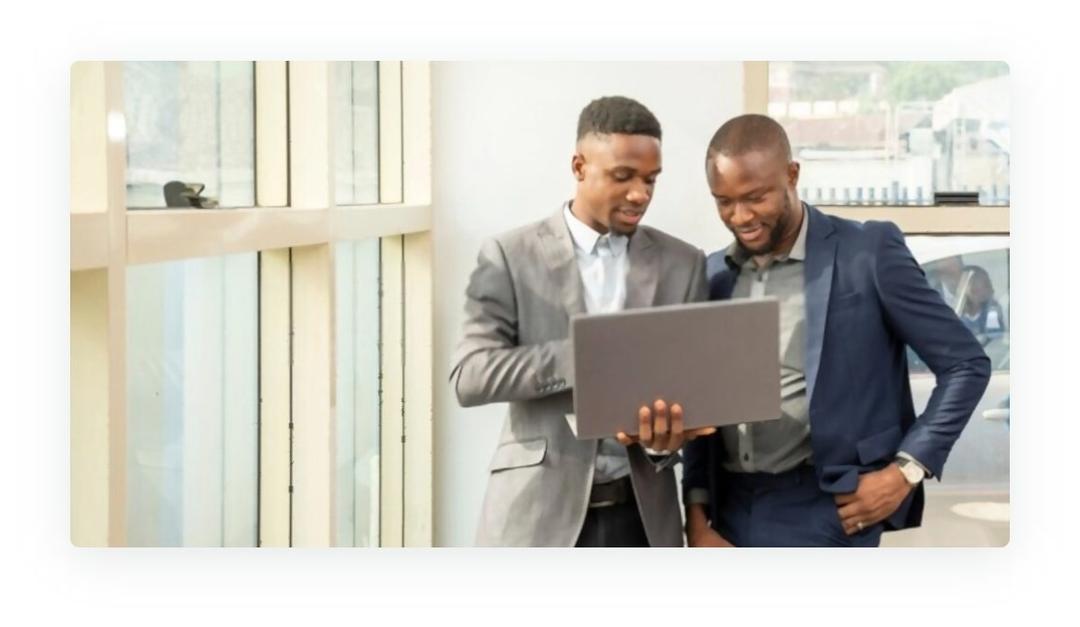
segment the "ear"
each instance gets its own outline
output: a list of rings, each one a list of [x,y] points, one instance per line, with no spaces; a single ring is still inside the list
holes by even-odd
[[[789,186],[793,188],[797,188],[800,174],[800,164],[796,161],[791,161],[788,165],[788,178]]]
[[[572,158],[571,166],[573,175],[578,182],[582,182],[585,177],[584,171],[585,163],[585,157],[580,151],[576,151]]]

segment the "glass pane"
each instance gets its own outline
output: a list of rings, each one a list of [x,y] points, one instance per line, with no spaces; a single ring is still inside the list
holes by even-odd
[[[375,239],[335,244],[336,368],[336,446],[335,491],[336,513],[334,543],[338,546],[379,546],[380,418],[380,252],[379,239]]]
[[[125,62],[123,74],[125,115],[127,130],[127,206],[133,208],[181,207],[249,207],[254,205],[254,64],[249,62]]]
[[[378,98],[378,62],[335,62],[333,66],[335,95],[334,103],[335,195],[336,205],[352,205],[379,203],[379,121]]]
[[[253,546],[257,545],[258,451],[258,294],[257,253],[248,253],[231,256],[132,266],[127,269],[127,379],[128,411],[127,542],[134,546]]]
[[[980,205],[1006,205],[1010,196],[1010,134],[1009,67],[1001,62],[774,62],[769,64],[769,114],[783,124],[789,135],[795,159],[803,164],[799,185],[801,197],[812,204],[933,204],[934,191],[977,192]]]
[[[993,370],[988,387],[948,458],[941,481],[927,481],[927,501],[922,534],[940,534],[926,537],[920,544],[964,545],[971,544],[1001,545],[1008,541],[1010,457],[1010,365],[1009,361],[1010,241],[1008,236],[914,236],[908,238],[908,245],[923,268],[930,283],[973,332],[990,358]],[[924,410],[935,383],[935,376],[910,348],[908,352],[913,398],[917,415]]]

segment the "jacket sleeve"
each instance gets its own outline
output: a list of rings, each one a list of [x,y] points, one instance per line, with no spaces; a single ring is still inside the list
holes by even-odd
[[[479,254],[477,265],[470,278],[466,293],[466,318],[463,335],[456,351],[450,379],[460,404],[466,407],[490,403],[527,400],[567,391],[573,387],[571,340],[566,339],[523,346],[519,345],[519,315],[512,278],[503,249],[497,240],[491,239],[484,243]]]
[[[875,284],[887,324],[898,338],[913,349],[936,376],[936,384],[925,410],[905,435],[899,449],[909,454],[939,478],[949,452],[971,416],[989,381],[990,361],[973,335],[929,285],[922,270],[905,244],[900,230],[893,223],[880,223],[881,231],[875,270]]]

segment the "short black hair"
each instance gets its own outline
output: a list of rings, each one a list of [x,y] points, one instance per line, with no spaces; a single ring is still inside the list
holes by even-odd
[[[661,127],[656,117],[642,104],[632,99],[620,96],[608,96],[593,100],[580,113],[577,130],[577,141],[589,134],[624,134],[650,136],[661,140]]]
[[[722,125],[713,136],[708,147],[707,158],[720,154],[730,157],[739,156],[755,150],[776,151],[788,161],[793,159],[789,140],[785,131],[780,124],[768,116],[757,114],[745,114],[731,119]]]

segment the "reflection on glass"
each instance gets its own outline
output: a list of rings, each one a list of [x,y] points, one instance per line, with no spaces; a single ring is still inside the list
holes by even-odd
[[[123,73],[124,106],[127,130],[127,206],[133,208],[178,207],[249,207],[254,205],[254,64],[249,62],[125,62]]]
[[[1010,303],[1009,262],[1010,241],[1007,236],[917,236],[908,238],[908,244],[926,274],[928,281],[980,342],[991,361],[992,373],[987,389],[949,455],[940,482],[932,479],[926,483],[926,507],[922,529],[904,532],[889,542],[895,545],[975,545],[1000,546],[1008,541],[1009,526],[1008,517],[1010,462],[1009,429],[1010,415],[1009,310]],[[936,381],[935,376],[915,352],[909,349],[908,358],[914,406],[917,416],[925,410]]]
[[[980,205],[1008,204],[1010,193],[1010,133],[1009,68],[1001,62],[772,62],[769,66],[769,114],[783,124],[791,140],[794,158],[803,164],[799,185],[801,197],[812,204],[932,204],[935,191],[977,192]]]
[[[127,269],[127,460],[127,544],[134,546],[255,546],[257,542],[258,456],[258,310],[257,253],[134,266]]]
[[[380,380],[380,254],[379,239],[368,240],[335,244],[336,404],[336,437],[335,494],[336,512],[334,544],[338,546],[379,546]]]
[[[378,62],[335,62],[332,67],[334,82],[335,201],[337,205],[352,205],[379,203],[379,121],[378,98]]]

